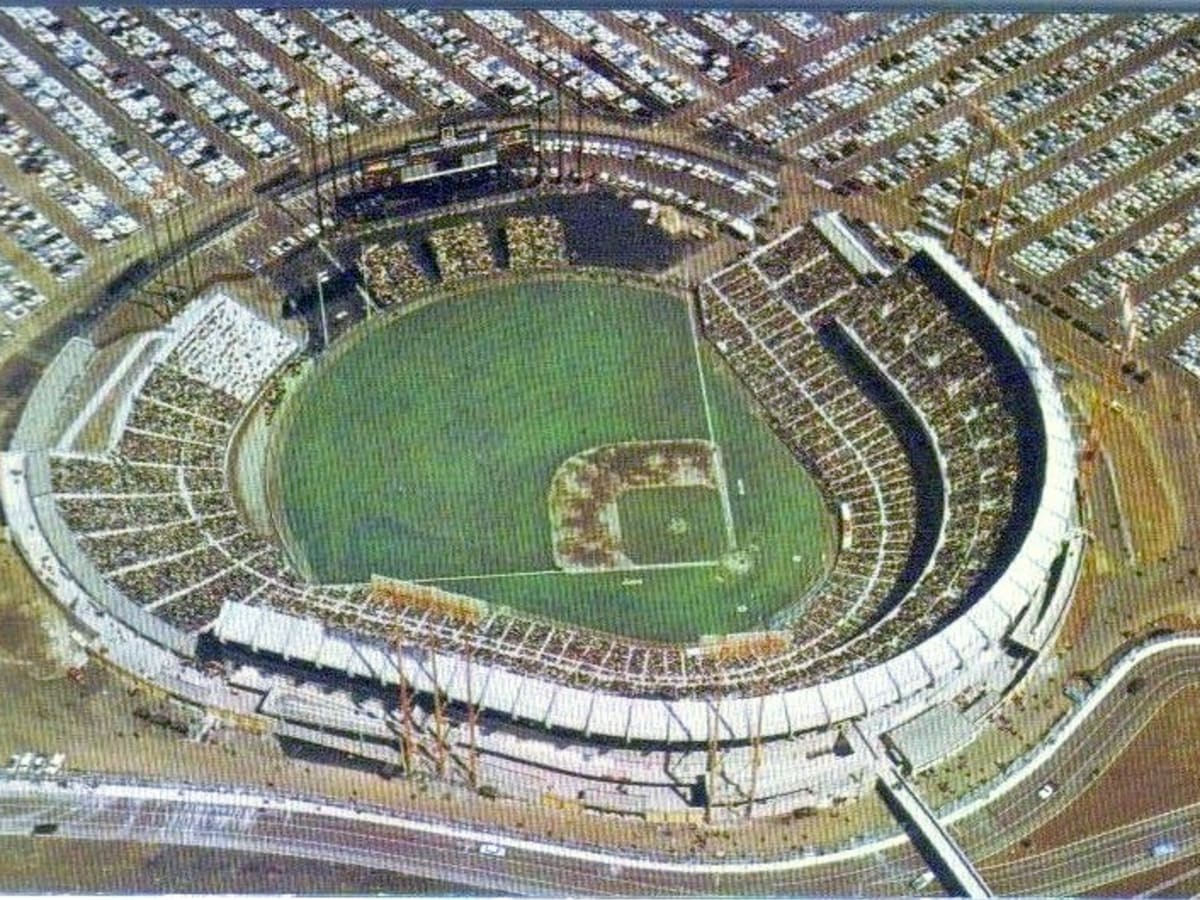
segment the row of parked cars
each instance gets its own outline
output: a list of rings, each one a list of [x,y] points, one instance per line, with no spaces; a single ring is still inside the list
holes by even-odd
[[[3,11],[64,66],[126,115],[134,128],[146,132],[183,165],[211,185],[221,185],[241,177],[245,171],[217,147],[179,110],[167,104],[151,86],[134,77],[116,60],[50,10],[37,7],[22,8],[10,7]]]
[[[387,12],[410,35],[428,47],[454,69],[466,72],[477,82],[503,99],[515,109],[532,108],[538,101],[549,97],[549,92],[544,89],[540,92],[533,81],[500,56],[486,51],[444,15],[433,10],[394,9]]]
[[[333,96],[344,96],[348,104],[371,123],[381,125],[398,123],[414,116],[413,110],[384,89],[375,81],[319,40],[315,36],[283,11],[240,8],[234,14],[261,36],[277,47],[291,59],[309,71]]]
[[[350,9],[313,8],[310,13],[341,39],[357,49],[410,90],[418,94],[424,102],[439,110],[466,109],[476,105],[477,99],[454,79],[450,78],[363,16]]]
[[[527,63],[539,71],[549,84],[557,85],[561,77],[564,90],[588,103],[596,103],[619,109],[629,100],[628,93],[613,81],[579,59],[578,55],[566,51],[550,42],[542,31],[529,25],[521,18],[506,10],[465,10],[463,14],[511,49]],[[542,91],[548,97],[549,91]]]
[[[0,154],[10,158],[19,169],[33,179],[43,191],[71,214],[93,239],[105,242],[123,237],[138,229],[138,223],[110,197],[82,176],[76,167],[60,153],[50,147],[7,113],[0,111]]]
[[[140,16],[128,10],[92,7],[81,9],[81,14],[88,18],[126,52],[144,63],[164,82],[172,87],[195,109],[207,117],[214,125],[234,139],[259,160],[273,159],[293,149],[291,141],[251,109],[248,103],[228,90]]]
[[[630,41],[620,36],[586,12],[575,10],[543,10],[538,14],[563,34],[587,47],[614,69],[663,106],[670,108],[676,108],[698,99],[701,93],[697,85],[688,79],[674,73],[664,64],[648,55]],[[637,112],[632,106],[628,111]],[[640,102],[631,97],[634,104]]]
[[[163,170],[138,149],[118,134],[113,126],[58,79],[46,74],[25,54],[0,36],[0,76],[30,104],[40,110],[63,137],[74,143],[100,166],[106,170],[130,193],[144,198],[160,187],[165,175]]]
[[[23,775],[34,774],[50,777],[59,774],[62,770],[66,757],[62,752],[48,755],[31,751],[12,755],[6,768],[6,773]]]
[[[343,120],[336,103],[326,104],[323,97],[303,97],[300,86],[275,62],[253,49],[208,12],[198,8],[185,9],[164,7],[155,11],[156,16],[194,45],[203,49],[216,64],[246,87],[255,97],[276,110],[288,119],[300,123],[304,131],[323,141],[329,132],[352,133],[358,130],[358,125]]]

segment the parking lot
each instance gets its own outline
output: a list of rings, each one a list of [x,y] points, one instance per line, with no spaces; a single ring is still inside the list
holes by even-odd
[[[440,116],[543,115],[547,129],[565,128],[574,113],[624,124],[636,144],[655,121],[694,138],[695,147],[751,152],[764,177],[776,177],[771,165],[791,164],[821,207],[876,210],[887,224],[961,233],[958,249],[1007,291],[1066,311],[1094,334],[1116,342],[1122,297],[1132,298],[1139,339],[1152,352],[1170,356],[1193,331],[1200,250],[1200,154],[1195,150],[1200,114],[1200,21],[1184,15],[961,13],[894,14],[721,11],[446,10],[56,9],[29,7],[0,12],[0,211],[6,230],[0,241],[0,312],[14,323],[111,264],[121,247],[171,210],[196,208],[309,160],[316,145],[330,158],[350,156],[377,131],[435,126]],[[673,205],[748,237],[762,232],[766,210],[751,186],[719,168],[666,153],[630,158],[617,140],[583,144],[595,177],[618,189]],[[316,210],[293,209],[276,229],[266,207],[252,233],[266,237],[258,256],[289,239],[304,240]],[[576,143],[563,133],[545,136],[552,157],[560,143],[568,154]]]

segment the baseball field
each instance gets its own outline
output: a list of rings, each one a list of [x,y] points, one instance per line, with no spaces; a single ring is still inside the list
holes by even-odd
[[[372,573],[427,583],[534,613],[645,638],[674,641],[762,628],[773,613],[801,599],[828,564],[835,532],[816,485],[755,413],[746,394],[708,346],[695,337],[685,302],[653,289],[585,280],[563,279],[485,287],[362,327],[333,348],[289,395],[276,421],[271,482],[292,554],[316,581],[364,582]],[[555,566],[548,503],[550,481],[562,462],[592,447],[681,439],[711,440],[720,450],[720,488],[660,487],[621,494],[616,506],[629,565],[609,571],[565,572]]]

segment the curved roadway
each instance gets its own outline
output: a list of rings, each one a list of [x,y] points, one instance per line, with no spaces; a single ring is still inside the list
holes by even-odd
[[[387,809],[283,796],[253,789],[207,789],[173,784],[121,781],[95,776],[58,781],[0,780],[0,833],[28,834],[36,823],[57,823],[57,836],[76,839],[127,840],[198,845],[312,858],[368,866],[467,885],[522,894],[745,893],[895,894],[909,892],[909,881],[926,867],[914,847],[901,835],[834,854],[761,863],[716,861],[699,863],[640,858],[489,833],[481,828],[399,815]],[[947,816],[968,853],[977,860],[993,855],[1063,810],[1177,692],[1200,681],[1200,635],[1146,644],[1126,657],[1078,711],[1025,766],[983,797]],[[980,867],[993,890],[1003,894],[1070,894],[1093,888],[1200,851],[1200,803],[1195,803],[1045,852]],[[1178,844],[1177,855],[1157,860],[1149,854],[1150,844],[1167,837]],[[1060,786],[1052,800],[1040,801],[1036,790],[1048,780]],[[479,853],[481,843],[498,843],[507,849],[503,858]],[[1144,680],[1135,696],[1127,690],[1132,677]]]

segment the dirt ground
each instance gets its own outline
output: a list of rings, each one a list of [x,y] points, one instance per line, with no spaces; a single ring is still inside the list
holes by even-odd
[[[1123,879],[1087,892],[1089,896],[1106,897],[1133,897],[1139,895],[1173,897],[1191,897],[1200,892],[1200,856],[1193,855],[1176,860],[1167,865]]]
[[[1066,386],[1066,391],[1093,428],[1092,437],[1095,443],[1110,460],[1117,480],[1119,493],[1119,512],[1125,519],[1137,558],[1143,564],[1159,559],[1177,545],[1180,535],[1181,500],[1171,467],[1163,457],[1164,448],[1145,407],[1137,405],[1088,379],[1078,378]],[[1083,463],[1082,469],[1093,468],[1096,479],[1106,477],[1104,464],[1098,456],[1094,463]],[[1155,394],[1154,390],[1146,389],[1138,400],[1153,401]],[[1107,527],[1108,522],[1093,522],[1093,528]]]
[[[1023,852],[1037,852],[1066,844],[1138,820],[1169,811],[1200,800],[1200,755],[1195,751],[1200,733],[1200,688],[1190,686],[1174,696],[1147,724],[1120,756],[1069,806],[1022,841]]]
[[[306,894],[319,893],[433,895],[450,893],[455,895],[472,894],[471,890],[436,882],[379,871],[292,858],[238,853],[232,851],[119,842],[65,842],[49,839],[0,837],[0,889],[6,893],[28,892],[121,893],[227,893],[240,892]],[[62,865],[64,857],[69,858],[69,865]]]

